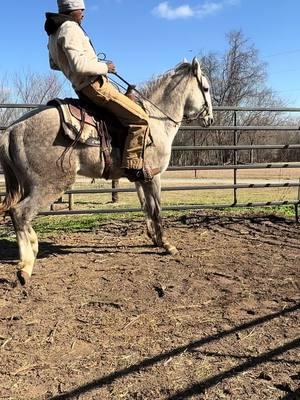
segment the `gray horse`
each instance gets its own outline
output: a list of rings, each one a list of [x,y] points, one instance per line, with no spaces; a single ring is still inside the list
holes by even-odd
[[[30,279],[38,251],[38,238],[31,225],[33,218],[62,195],[62,193],[74,183],[77,174],[94,178],[102,178],[105,167],[103,157],[99,157],[99,148],[77,145],[63,163],[59,162],[64,151],[70,144],[61,131],[60,117],[56,107],[47,107],[43,109],[31,111],[10,126],[0,137],[0,161],[4,171],[7,194],[0,207],[0,213],[8,213],[12,220],[16,234],[19,250],[18,278],[23,285]],[[191,63],[185,62],[151,82],[144,89],[144,95],[150,101],[144,100],[144,106],[150,116],[150,126],[152,142],[146,147],[144,157],[149,165],[160,167],[161,174],[167,169],[170,159],[172,142],[184,118],[196,118],[204,127],[212,124],[213,118],[209,84],[202,72],[198,61],[195,57]],[[159,173],[151,182],[137,182],[136,187],[140,202],[146,216],[147,233],[155,245],[163,247],[169,254],[177,254],[177,249],[167,241],[163,233],[160,212],[160,190],[161,186]],[[118,149],[112,148],[111,153],[113,163],[109,178],[116,179],[122,177],[123,171],[120,167],[121,156]]]

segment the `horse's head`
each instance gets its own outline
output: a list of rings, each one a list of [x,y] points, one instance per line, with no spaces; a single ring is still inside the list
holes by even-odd
[[[188,120],[198,119],[202,125],[206,127],[210,126],[213,122],[213,114],[211,98],[210,90],[210,86],[207,78],[202,73],[200,64],[196,57],[195,57],[190,65],[191,77],[186,100],[184,111],[184,117]]]

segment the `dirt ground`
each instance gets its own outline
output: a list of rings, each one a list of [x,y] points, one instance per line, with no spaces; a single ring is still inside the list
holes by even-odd
[[[165,220],[166,232],[180,251],[179,256],[168,256],[161,250],[151,246],[145,234],[142,220],[112,222],[103,224],[93,231],[49,235],[40,241],[40,254],[31,283],[26,289],[15,284],[16,244],[4,238],[0,239],[0,322],[0,398],[13,400],[44,399],[132,399],[141,400],[180,399],[285,400],[300,399],[299,276],[300,254],[300,227],[293,221],[270,215],[246,216],[241,217],[213,211],[197,213]]]

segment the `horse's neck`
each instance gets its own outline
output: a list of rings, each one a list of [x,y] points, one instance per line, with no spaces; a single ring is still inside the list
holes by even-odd
[[[171,79],[167,81],[164,87],[158,89],[148,97],[150,98],[151,102],[159,107],[159,109],[155,108],[152,104],[150,114],[153,118],[153,125],[156,125],[160,129],[155,129],[161,136],[165,133],[167,137],[166,139],[169,143],[171,145],[178,130],[180,125],[180,122],[183,118],[184,111],[187,93],[188,77],[178,80],[177,83],[171,82]],[[174,121],[179,122],[177,125]],[[171,86],[173,90],[169,90]]]
[[[188,81],[188,77],[177,80],[177,83],[172,81],[172,79],[170,79],[166,82],[165,87],[158,88],[152,95],[148,96],[152,103],[157,105],[161,110],[175,121],[181,121],[183,117],[184,109],[186,101],[186,97]]]

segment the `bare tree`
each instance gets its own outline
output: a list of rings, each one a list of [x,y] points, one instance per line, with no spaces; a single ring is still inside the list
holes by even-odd
[[[16,117],[17,114],[15,109],[11,108],[1,107],[0,110],[0,123],[1,127],[5,127],[9,125]],[[2,105],[9,104],[11,101],[11,94],[12,96],[11,90],[7,85],[8,79],[7,81],[7,77],[3,77],[3,78],[0,82],[0,104],[4,104]]]
[[[47,101],[59,95],[62,91],[63,85],[54,74],[46,75],[42,75],[37,73],[29,72],[25,74],[19,74],[15,76],[14,85],[9,88],[9,80],[7,77],[3,77],[0,81],[0,104],[4,105],[0,109],[0,127],[5,128],[20,117],[24,113],[24,109],[10,108],[4,107],[10,103],[18,103],[43,104],[47,103]],[[2,131],[0,130],[0,136]],[[0,173],[1,171],[1,165],[0,167]]]
[[[211,83],[213,103],[214,106],[237,106],[260,107],[272,107],[284,106],[284,102],[267,85],[267,64],[259,59],[258,51],[255,47],[244,35],[241,31],[232,31],[226,35],[228,44],[227,50],[223,54],[211,53],[200,57],[203,68]],[[288,117],[278,112],[242,112],[234,114],[230,111],[215,112],[215,125],[232,125],[235,117],[237,125],[281,125],[289,123]],[[221,151],[199,152],[185,152],[185,156],[178,151],[172,158],[173,163],[183,162],[191,165],[195,164],[228,163],[233,161],[233,151],[229,150]],[[231,132],[219,130],[215,132],[197,132],[196,145],[233,145],[234,137]],[[238,133],[237,138],[239,144],[253,144],[259,140],[261,144],[266,143],[277,143],[280,135],[268,132],[262,134],[252,131]],[[253,162],[258,153],[243,151],[239,153],[239,162]],[[191,136],[181,132],[176,137],[176,144],[193,144]],[[279,152],[273,151],[264,151],[259,150],[261,155],[269,159]],[[283,140],[287,140],[286,134]]]
[[[228,49],[223,55],[219,56],[211,53],[201,58],[203,64],[212,83],[213,100],[215,105],[225,105],[229,106],[234,105],[241,105],[257,97],[261,88],[264,88],[266,77],[266,64],[261,62],[258,57],[258,52],[252,44],[246,39],[241,31],[233,31],[227,34],[228,45]]]
[[[4,105],[0,110],[0,125],[3,127],[7,126],[14,121],[24,113],[24,109],[11,108],[7,108],[4,106],[10,103],[41,104],[46,104],[49,100],[59,96],[63,91],[63,83],[59,80],[55,74],[46,74],[46,75],[30,72],[22,74],[20,73],[14,77],[13,82],[10,81],[7,77],[3,77],[0,81],[0,103]]]
[[[58,96],[62,92],[63,88],[63,84],[57,77],[54,73],[43,75],[29,71],[22,75],[16,75],[14,81],[15,88],[16,94],[16,98],[20,101],[24,103],[39,104],[46,104],[50,100]]]

